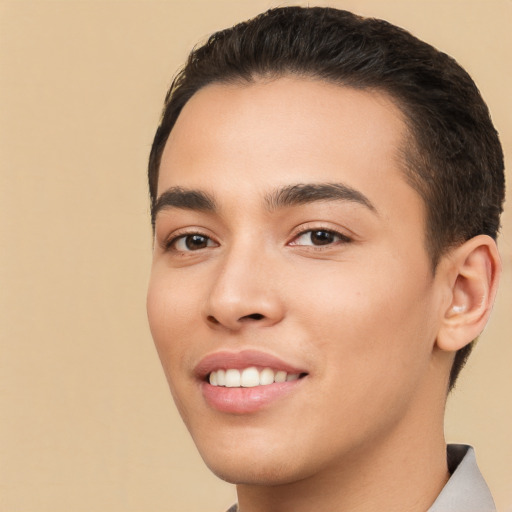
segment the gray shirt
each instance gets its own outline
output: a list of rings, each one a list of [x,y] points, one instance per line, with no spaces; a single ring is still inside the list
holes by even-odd
[[[427,512],[496,512],[495,504],[488,488],[478,468],[473,448],[466,445],[451,444],[447,446],[448,466],[451,476],[436,500]],[[239,512],[237,505],[233,505],[227,512]]]
[[[447,446],[448,464],[451,477],[432,506],[428,510],[428,512],[496,512],[494,501],[477,465],[474,450],[471,446],[452,444]]]

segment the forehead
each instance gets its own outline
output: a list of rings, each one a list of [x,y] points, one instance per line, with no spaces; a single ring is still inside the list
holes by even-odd
[[[208,188],[214,193],[230,191],[238,197],[264,195],[269,187],[286,185],[292,183],[342,182],[371,196],[385,189],[408,186],[403,173],[402,148],[406,139],[406,126],[401,112],[389,96],[382,92],[373,90],[360,90],[312,79],[285,77],[270,81],[261,80],[248,84],[212,84],[198,91],[184,107],[169,137],[162,156],[158,188],[159,194],[171,187]]]

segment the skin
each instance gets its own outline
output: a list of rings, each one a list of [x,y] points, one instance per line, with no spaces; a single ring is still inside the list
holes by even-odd
[[[163,206],[156,215],[155,248],[147,302],[150,326],[175,402],[206,464],[221,478],[236,483],[242,512],[272,511],[333,510],[427,510],[448,479],[443,424],[448,375],[454,352],[483,327],[489,307],[468,327],[464,314],[479,308],[484,294],[491,301],[495,289],[483,286],[478,294],[469,277],[461,274],[462,264],[495,275],[497,257],[491,243],[483,238],[443,258],[435,274],[425,247],[425,209],[420,197],[405,181],[400,153],[406,130],[400,111],[385,94],[348,88],[312,80],[288,77],[242,85],[210,85],[196,93],[183,109],[163,152],[157,194],[178,188],[202,191],[215,199],[216,211],[179,206]],[[206,403],[194,369],[202,358],[219,350],[235,352],[247,349],[260,350],[308,372],[291,393],[248,415],[220,412]],[[269,207],[267,196],[286,186],[339,183],[365,196],[369,204],[351,199],[333,199]],[[194,233],[201,234],[203,245],[189,244]],[[329,242],[318,246],[318,230]]]

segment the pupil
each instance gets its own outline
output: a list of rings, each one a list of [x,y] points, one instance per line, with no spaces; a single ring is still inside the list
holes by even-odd
[[[191,250],[205,248],[207,245],[207,239],[205,236],[199,235],[192,235],[186,238],[186,244],[187,248]]]
[[[333,234],[326,231],[315,231],[311,233],[311,238],[312,242],[316,245],[325,245],[333,242]]]

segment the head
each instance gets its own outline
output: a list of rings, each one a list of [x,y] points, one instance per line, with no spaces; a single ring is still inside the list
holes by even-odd
[[[401,111],[408,129],[402,145],[404,177],[423,199],[426,208],[425,243],[434,273],[441,256],[452,248],[477,235],[484,234],[496,239],[504,200],[504,169],[502,149],[487,108],[473,80],[452,58],[416,38],[404,30],[379,19],[363,18],[348,12],[330,8],[285,7],[271,10],[253,19],[212,35],[204,45],[197,48],[190,54],[187,64],[174,80],[166,98],[161,123],[156,133],[151,152],[148,171],[151,205],[156,203],[160,161],[166,142],[181,111],[192,96],[210,83],[250,83],[260,79],[273,79],[285,76],[307,77],[361,90],[379,91],[387,94]],[[453,387],[472,347],[472,342],[457,352],[451,371],[449,389]]]
[[[148,299],[150,325],[175,401],[205,461],[220,477],[243,484],[282,484],[349,468],[352,473],[363,459],[385,460],[400,447],[435,439],[442,450],[444,402],[473,340],[483,329],[496,289],[499,262],[495,242],[503,196],[503,169],[500,145],[485,106],[473,82],[453,60],[392,25],[331,9],[280,8],[217,34],[194,52],[170,89],[150,157],[149,172],[155,244]]]

